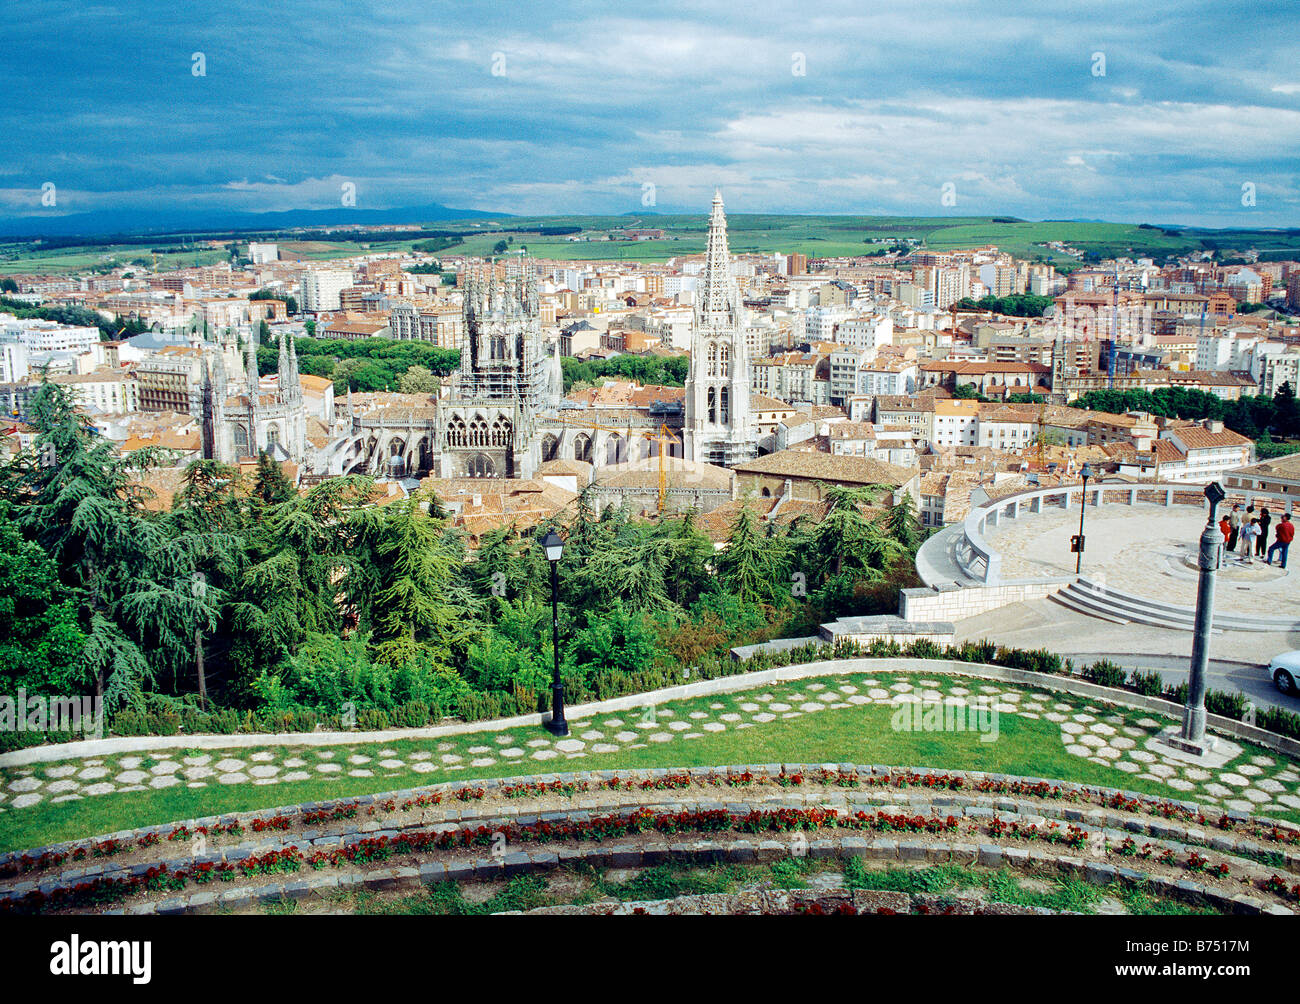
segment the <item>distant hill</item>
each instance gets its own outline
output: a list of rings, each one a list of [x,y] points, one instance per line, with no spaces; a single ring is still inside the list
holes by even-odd
[[[181,233],[189,231],[279,230],[296,227],[391,224],[506,217],[510,214],[457,209],[434,203],[429,205],[392,209],[345,208],[254,213],[208,210],[103,210],[59,216],[37,215],[0,218],[0,237],[95,236],[117,234]]]

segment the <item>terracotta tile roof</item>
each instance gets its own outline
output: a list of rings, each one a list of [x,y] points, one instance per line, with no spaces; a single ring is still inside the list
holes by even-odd
[[[1174,434],[1186,449],[1218,449],[1231,447],[1248,446],[1253,441],[1227,428],[1214,432],[1200,426],[1190,426],[1174,430]]]
[[[886,484],[896,487],[905,483],[913,477],[916,471],[874,459],[792,450],[783,450],[734,466],[736,472],[748,474],[764,474],[780,477],[802,478],[853,484]]]

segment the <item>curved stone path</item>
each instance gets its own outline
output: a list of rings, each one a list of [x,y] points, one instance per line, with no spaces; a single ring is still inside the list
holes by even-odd
[[[702,737],[770,725],[828,711],[875,705],[896,708],[915,702],[941,702],[954,708],[987,707],[1003,714],[1056,723],[1064,751],[1115,771],[1114,785],[1122,788],[1130,775],[1167,787],[1171,797],[1193,797],[1206,804],[1254,814],[1300,810],[1300,768],[1280,754],[1243,753],[1219,769],[1200,768],[1172,758],[1154,740],[1169,723],[1130,710],[1098,705],[1082,698],[1003,683],[982,683],[978,678],[879,673],[833,675],[676,702],[571,722],[571,737],[556,740],[540,730],[485,731],[440,739],[350,746],[241,748],[227,751],[171,750],[156,757],[135,753],[0,769],[0,816],[34,806],[178,787],[268,786],[333,778],[345,794],[345,778],[404,777],[414,781],[454,780],[460,772],[519,765],[518,774],[533,773],[539,765],[556,768],[563,762],[663,745],[676,745]]]

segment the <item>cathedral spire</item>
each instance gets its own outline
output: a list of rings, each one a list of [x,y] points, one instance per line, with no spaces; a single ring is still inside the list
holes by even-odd
[[[734,314],[736,307],[736,289],[730,273],[730,261],[723,201],[719,190],[715,190],[710,216],[706,247],[706,261],[698,299],[699,313],[706,318],[726,313]]]

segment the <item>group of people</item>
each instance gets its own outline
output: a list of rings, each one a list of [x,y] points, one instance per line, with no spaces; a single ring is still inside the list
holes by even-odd
[[[1248,506],[1243,514],[1240,504],[1235,504],[1229,513],[1224,514],[1219,523],[1219,528],[1223,535],[1226,550],[1230,553],[1238,552],[1241,561],[1253,563],[1254,556],[1265,557],[1265,563],[1271,565],[1275,553],[1280,553],[1280,567],[1285,570],[1289,546],[1294,536],[1294,527],[1290,513],[1283,513],[1274,530],[1274,541],[1270,546],[1267,542],[1269,527],[1274,523],[1267,507],[1262,507],[1256,516],[1254,504]]]

